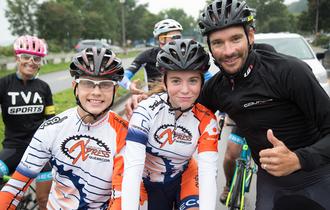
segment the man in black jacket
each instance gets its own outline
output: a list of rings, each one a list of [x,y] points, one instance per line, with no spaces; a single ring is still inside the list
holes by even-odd
[[[308,65],[296,58],[266,51],[253,51],[252,47],[254,43],[254,31],[251,26],[253,19],[251,10],[244,1],[232,0],[215,0],[202,12],[199,24],[202,34],[207,37],[208,45],[217,65],[222,69],[206,83],[201,94],[199,102],[214,111],[219,110],[228,114],[236,123],[251,149],[254,160],[259,166],[257,185],[257,197],[256,210],[271,210],[278,199],[286,195],[301,195],[313,200],[325,208],[330,210],[330,202],[327,198],[330,192],[330,102],[329,98],[314,76]]]

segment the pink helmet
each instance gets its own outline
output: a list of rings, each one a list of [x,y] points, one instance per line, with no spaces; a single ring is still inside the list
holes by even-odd
[[[45,41],[34,36],[24,35],[26,36],[21,36],[15,40],[14,45],[14,49],[16,56],[17,54],[21,54],[23,53],[35,55],[43,57],[47,55],[47,45]]]

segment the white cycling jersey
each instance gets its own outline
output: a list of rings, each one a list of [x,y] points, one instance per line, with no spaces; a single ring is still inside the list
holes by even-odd
[[[21,161],[16,171],[28,178],[34,178],[49,160],[52,166],[53,182],[48,201],[47,209],[65,210],[80,209],[106,209],[113,189],[112,184],[114,173],[122,173],[122,171],[113,172],[123,168],[123,161],[120,152],[125,143],[125,138],[127,130],[127,122],[110,110],[102,119],[91,125],[88,125],[83,122],[77,111],[77,108],[72,108],[52,118],[41,125],[34,136]],[[14,180],[10,180],[8,184],[2,191],[6,191],[15,195],[20,188],[22,183],[18,183],[13,175]]]
[[[182,113],[182,115],[176,119],[174,110],[172,110],[167,101],[168,97],[167,93],[156,94],[141,102],[130,119],[128,133],[126,138],[127,144],[125,154],[125,166],[123,188],[123,209],[136,209],[138,194],[138,189],[141,178],[137,175],[143,171],[143,177],[145,182],[157,182],[161,184],[165,184],[174,180],[183,173],[190,161],[197,148],[198,153],[200,197],[204,206],[215,207],[216,185],[217,161],[217,147],[219,131],[217,122],[213,113],[200,104],[196,104],[191,110]],[[206,199],[207,193],[209,197]],[[206,204],[207,202],[211,205]]]

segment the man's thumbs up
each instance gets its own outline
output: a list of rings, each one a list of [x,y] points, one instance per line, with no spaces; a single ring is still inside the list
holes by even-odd
[[[270,129],[268,129],[267,132],[267,138],[269,141],[274,147],[285,146],[285,144],[277,138],[275,137],[272,130]]]
[[[267,137],[268,141],[272,144],[273,147],[261,150],[259,153],[260,158],[259,160],[262,168],[268,172],[269,173],[275,176],[284,176],[290,174],[295,171],[301,168],[301,166],[298,158],[296,154],[287,148],[287,146],[280,140],[276,137],[271,129],[267,129]]]

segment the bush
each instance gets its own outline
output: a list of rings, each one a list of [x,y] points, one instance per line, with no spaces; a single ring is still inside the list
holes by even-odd
[[[10,46],[1,46],[0,49],[0,56],[3,56],[10,57],[14,55],[13,49],[12,45],[8,45]]]
[[[330,36],[329,36],[322,34],[320,35],[318,35],[313,42],[313,45],[318,46],[324,47],[329,45],[330,41]]]

